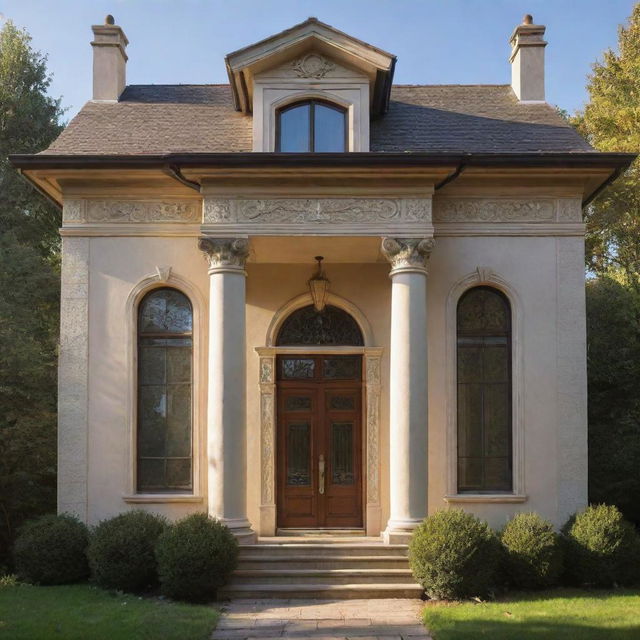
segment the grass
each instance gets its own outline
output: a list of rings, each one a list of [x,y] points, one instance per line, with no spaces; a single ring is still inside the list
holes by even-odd
[[[640,636],[640,590],[591,591],[567,589],[557,589],[541,592],[519,593],[498,601],[478,603],[428,603],[424,610],[424,621],[435,640],[475,640],[485,638],[492,640],[552,640],[565,639],[592,640],[638,640]]]
[[[40,587],[23,584],[13,584],[9,581],[0,585],[0,639],[23,640],[88,640],[203,640],[209,637],[216,624],[219,614],[213,606],[184,604],[155,598],[140,598],[131,594],[113,593],[85,584],[44,587]]]

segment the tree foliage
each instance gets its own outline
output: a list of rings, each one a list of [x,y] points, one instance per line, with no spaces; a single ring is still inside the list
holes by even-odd
[[[34,190],[9,164],[8,155],[14,153],[35,153],[47,147],[62,130],[60,101],[46,96],[51,78],[47,75],[46,58],[32,49],[29,35],[8,20],[0,31],[0,354],[0,521],[0,566],[8,562],[8,549],[19,525],[26,519],[55,509],[56,435],[56,370],[59,292],[58,241],[59,211]]]

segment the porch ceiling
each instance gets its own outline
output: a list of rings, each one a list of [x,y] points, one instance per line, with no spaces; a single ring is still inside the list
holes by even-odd
[[[298,263],[313,264],[314,256],[323,255],[326,264],[347,263],[367,263],[386,262],[380,251],[381,238],[376,236],[368,237],[339,237],[309,236],[293,237],[274,236],[270,237],[251,237],[249,262],[258,263]]]

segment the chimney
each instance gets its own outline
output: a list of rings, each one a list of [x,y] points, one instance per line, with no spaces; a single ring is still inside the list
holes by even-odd
[[[107,14],[104,25],[93,25],[92,30],[94,34],[94,39],[91,43],[93,50],[93,101],[117,101],[126,84],[126,66],[127,56],[125,50],[129,41],[120,26],[115,25],[113,16]]]
[[[544,74],[544,49],[547,43],[543,38],[546,26],[533,24],[533,19],[531,15],[525,15],[522,23],[515,28],[510,39],[512,50],[510,58],[512,73],[512,88],[520,102],[545,102]]]

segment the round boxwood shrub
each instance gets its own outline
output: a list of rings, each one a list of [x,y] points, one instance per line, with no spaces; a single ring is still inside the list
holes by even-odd
[[[475,596],[484,596],[490,591],[495,582],[500,556],[500,545],[495,534],[486,523],[469,514],[459,510],[449,510],[435,513],[424,520],[415,531],[409,544],[409,561],[415,578],[423,587],[428,596],[434,599],[457,599]]]
[[[77,582],[88,577],[89,571],[86,555],[88,540],[88,530],[86,525],[71,515],[47,515],[27,522],[21,527],[14,546],[14,557],[16,571],[20,579],[34,584],[49,585]]]
[[[559,536],[555,532],[552,524],[535,513],[520,513],[508,522],[501,534],[501,541],[505,552],[503,556],[504,560],[505,576],[509,584],[517,588],[526,589],[540,589],[554,585],[559,579],[562,569],[562,548]]]
[[[165,518],[140,510],[134,510],[101,522],[92,532],[87,553],[93,580],[103,588],[134,592],[140,592],[157,585],[158,580],[155,547],[158,538],[168,525]]]
[[[238,551],[238,541],[224,524],[202,512],[185,517],[178,521],[159,537],[156,547],[156,553],[160,583],[162,592],[171,598],[193,602],[205,602],[215,598],[217,589],[226,583],[230,574],[237,567]]]
[[[600,504],[591,506],[569,519],[562,529],[565,541],[565,578],[570,584],[609,587],[613,585],[629,585],[640,582],[640,538],[633,525],[625,520],[616,506]]]

